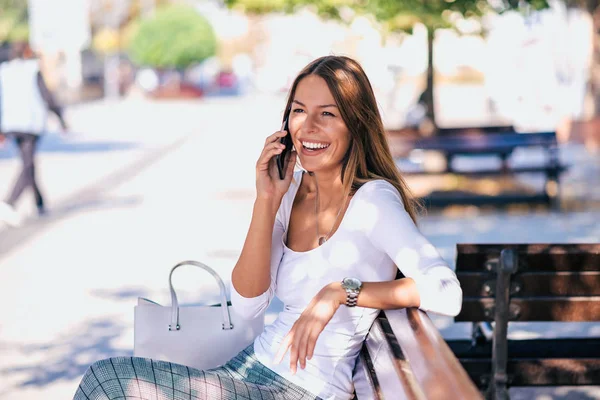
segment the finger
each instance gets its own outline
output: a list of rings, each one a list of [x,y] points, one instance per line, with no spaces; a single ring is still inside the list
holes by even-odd
[[[292,179],[290,178],[293,176],[294,170],[296,164],[297,156],[297,152],[293,151],[292,151],[287,161],[286,178]]]
[[[272,143],[265,145],[265,146],[261,152],[259,159],[263,158],[268,153],[275,149],[280,149],[282,152],[284,148],[285,150],[285,145],[282,144],[278,142],[272,142]]]
[[[285,145],[277,141],[278,142],[273,142],[266,145],[265,146],[263,149],[263,153],[266,151],[273,149],[284,149],[285,147]]]
[[[310,335],[308,340],[307,343],[307,352],[306,350],[307,358],[308,360],[312,359],[313,355],[314,355],[314,351],[316,344],[316,342],[320,333],[321,332],[315,332]]]
[[[298,357],[298,345],[294,339],[290,347],[290,370],[293,376],[296,372],[297,371]]]
[[[266,138],[265,143],[266,144],[271,143],[282,137],[284,137],[287,133],[287,131],[278,131],[274,133]]]
[[[300,364],[303,369],[305,365],[305,352],[306,344],[304,340],[306,336],[307,327],[305,318],[301,316],[294,325],[294,336],[291,343],[290,350],[290,370],[294,375],[297,371],[298,363]]]
[[[276,144],[272,144],[274,145],[265,148],[262,152],[258,159],[257,164],[266,163],[268,163],[274,155],[281,153],[284,150],[285,146]]]
[[[277,364],[281,362],[289,348],[291,344],[293,335],[292,336],[292,331],[289,332],[283,340],[280,346],[279,350],[274,359],[274,363]]]
[[[307,348],[309,336],[306,331],[301,333],[299,331],[298,335],[299,339],[298,340],[298,359],[300,366],[301,369],[305,369],[306,365]]]

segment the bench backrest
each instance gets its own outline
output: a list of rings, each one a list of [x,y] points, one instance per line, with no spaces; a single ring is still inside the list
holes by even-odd
[[[382,311],[372,326],[363,346],[354,375],[355,390],[358,399],[408,399],[412,400],[429,399],[444,399],[453,398],[469,400],[483,398],[427,315],[422,310],[412,309],[388,310]]]
[[[557,140],[555,131],[549,131],[524,134],[520,133],[498,133],[476,134],[465,133],[446,136],[438,136],[422,138],[417,139],[413,144],[414,147],[425,150],[436,150],[453,154],[472,154],[495,153],[511,153],[515,148],[522,147],[541,146],[547,148],[552,148],[557,146]]]
[[[477,134],[510,133],[516,133],[515,127],[512,125],[496,125],[494,126],[469,126],[447,127],[439,127],[436,133],[440,136],[444,136],[462,134]]]
[[[600,321],[600,244],[538,244],[522,245],[500,244],[457,244],[456,273],[463,290],[463,306],[461,312],[454,320],[459,321],[493,321],[497,287],[498,270],[502,250],[510,250],[514,256],[512,269],[510,273],[509,321]]]

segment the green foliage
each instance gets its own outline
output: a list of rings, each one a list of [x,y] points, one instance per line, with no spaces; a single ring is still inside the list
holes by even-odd
[[[24,23],[20,23],[15,25],[14,25],[8,35],[6,40],[9,42],[16,43],[29,42],[29,25]]]
[[[216,38],[212,27],[208,21],[191,7],[175,5],[158,8],[152,18],[140,20],[137,28],[132,34],[128,49],[129,54],[133,61],[139,65],[163,68],[184,68],[194,63],[200,62],[216,53]]]
[[[274,12],[285,12],[290,13],[296,11],[298,8],[306,6],[313,8],[321,15],[326,17],[340,19],[340,8],[347,7],[357,10],[366,8],[365,7],[369,0],[225,0],[225,4],[231,8],[237,8],[250,14],[264,14]]]
[[[348,7],[360,14],[372,14],[391,31],[408,30],[417,22],[421,22],[430,29],[442,28],[452,26],[446,17],[451,12],[457,12],[466,17],[478,17],[489,11],[503,12],[509,10],[520,10],[542,9],[548,7],[547,0],[501,0],[495,3],[499,5],[495,8],[485,0],[224,0],[229,7],[239,7],[249,12],[261,14],[276,11],[292,12],[300,6],[313,6],[321,15],[338,18],[341,7]],[[570,1],[585,1],[583,0],[566,0]]]
[[[28,7],[27,0],[0,0],[0,43],[5,42],[14,42],[27,41],[29,37],[28,18]]]
[[[446,17],[450,12],[457,12],[466,17],[480,17],[487,12],[494,12],[501,13],[510,10],[519,10],[525,12],[547,8],[549,6],[546,0],[503,0],[494,7],[488,2],[484,0],[405,0],[401,1],[393,0],[375,0],[369,1],[366,11],[372,13],[381,21],[386,21],[401,30],[406,29],[403,25],[394,22],[399,16],[411,22],[418,21],[424,24],[431,30],[439,28],[451,27],[450,23]]]
[[[284,11],[287,5],[286,0],[225,0],[225,3],[230,7],[234,7],[244,12],[251,14],[265,14],[275,12]]]

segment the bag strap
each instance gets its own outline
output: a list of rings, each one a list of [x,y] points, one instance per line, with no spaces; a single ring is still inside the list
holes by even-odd
[[[229,312],[227,301],[225,285],[219,275],[211,268],[201,262],[188,260],[179,263],[172,268],[169,275],[169,285],[171,297],[171,323],[169,326],[169,330],[180,330],[179,317],[179,309],[178,300],[172,282],[172,276],[174,271],[179,267],[185,265],[193,265],[201,268],[210,273],[215,279],[220,287],[221,309],[223,316],[222,330],[228,330],[233,329]]]

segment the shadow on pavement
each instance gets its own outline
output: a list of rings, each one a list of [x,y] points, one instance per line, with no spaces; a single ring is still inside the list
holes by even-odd
[[[115,343],[120,339],[126,328],[125,324],[110,318],[102,319],[88,320],[69,330],[69,334],[41,344],[0,343],[0,348],[8,348],[28,356],[23,358],[21,363],[10,365],[0,371],[0,375],[7,377],[15,375],[25,377],[10,388],[5,388],[6,393],[12,389],[34,387],[41,388],[61,380],[70,381],[80,378],[91,363],[98,360],[116,356],[133,355],[131,350],[117,347]]]
[[[26,243],[52,223],[60,219],[61,209],[64,215],[90,205],[106,205],[110,208],[120,205],[118,201],[110,202],[104,194],[111,189],[129,180],[155,164],[169,154],[181,147],[190,138],[186,136],[178,139],[173,142],[159,148],[151,150],[129,164],[112,172],[98,181],[93,182],[77,191],[66,199],[49,215],[39,219],[28,220],[23,227],[16,229],[0,229],[0,258],[11,250]],[[135,196],[134,202],[120,204],[135,204],[141,200]]]
[[[16,228],[0,229],[0,257],[19,245],[23,244],[27,240],[40,233],[47,227],[57,221],[67,217],[72,214],[86,210],[86,211],[132,207],[137,205],[142,202],[141,196],[132,196],[120,198],[116,197],[85,198],[83,195],[81,201],[77,202],[70,202],[48,210],[48,214],[37,218],[29,219],[20,227]]]
[[[133,148],[139,147],[139,144],[131,142],[105,141],[99,142],[88,142],[78,141],[74,138],[63,137],[58,134],[44,134],[41,139],[37,151],[39,153],[74,153],[97,152],[120,151],[129,150]],[[8,143],[4,148],[0,148],[0,159],[9,159],[18,157],[18,148],[12,139],[7,138]]]
[[[99,289],[91,291],[91,295],[95,296],[102,299],[109,300],[117,301],[122,300],[133,300],[137,301],[138,297],[148,298],[152,298],[152,291],[145,287],[130,287],[128,288],[122,288],[117,290],[113,290]]]

